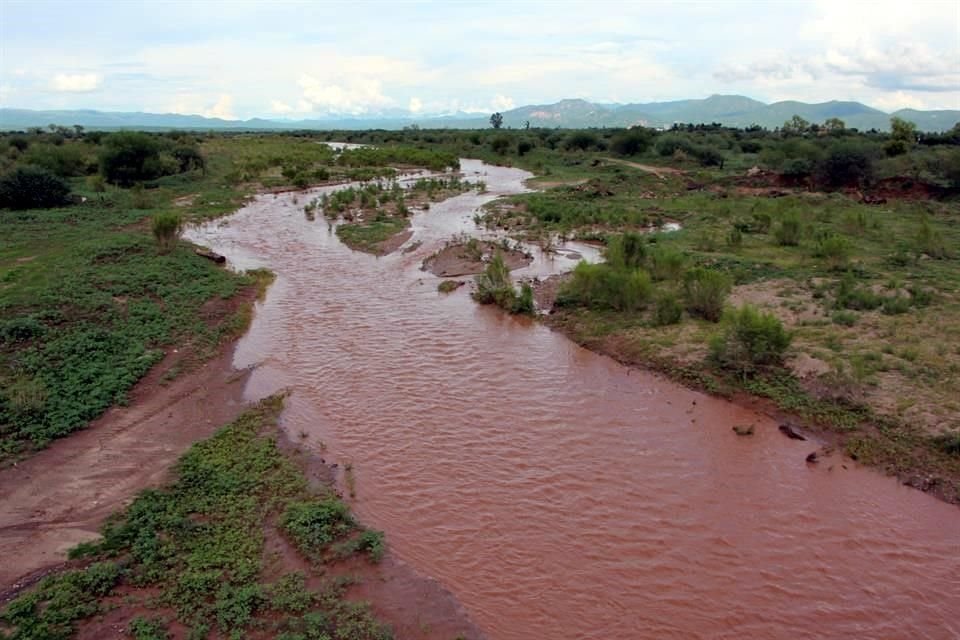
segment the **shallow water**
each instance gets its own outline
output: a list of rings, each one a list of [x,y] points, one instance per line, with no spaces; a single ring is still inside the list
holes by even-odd
[[[415,251],[376,258],[344,248],[322,217],[310,223],[301,212],[306,195],[262,196],[230,218],[189,232],[189,237],[227,255],[238,267],[269,266],[278,276],[235,354],[236,366],[257,365],[245,393],[252,399],[288,386],[292,391],[283,426],[319,456],[353,465],[356,512],[368,525],[385,530],[392,551],[452,590],[490,638],[957,638],[960,630],[960,510],[837,457],[809,466],[803,458],[818,445],[786,439],[769,419],[589,352],[538,324],[474,304],[464,287],[449,296],[436,292],[437,278],[419,270],[420,262],[453,234],[473,230],[474,210],[495,195],[522,191],[525,172],[465,162],[464,169],[487,182],[490,194],[468,193],[436,205],[413,218]],[[539,256],[521,275],[543,275],[571,268],[577,258]],[[733,424],[756,424],[756,436],[736,437]],[[589,246],[568,247],[594,260]]]

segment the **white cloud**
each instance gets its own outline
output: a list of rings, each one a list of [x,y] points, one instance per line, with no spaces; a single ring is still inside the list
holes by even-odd
[[[395,102],[382,93],[382,84],[378,79],[358,78],[347,79],[343,84],[328,84],[317,78],[303,73],[299,78],[298,83],[303,92],[304,99],[309,102],[313,109],[333,113],[364,114],[378,107],[391,106]]]
[[[233,96],[226,94],[222,94],[212,106],[203,110],[202,115],[209,118],[218,118],[226,120],[232,120],[237,119],[233,111]]]
[[[95,90],[101,85],[101,79],[97,74],[93,73],[71,74],[59,73],[54,76],[51,82],[51,88],[56,91],[67,92],[90,92]]]
[[[408,110],[412,113],[417,113],[421,111],[423,107],[423,102],[419,98],[415,97],[411,97],[408,106]]]
[[[872,106],[887,112],[893,112],[898,110],[907,108],[916,109],[926,109],[926,103],[915,96],[902,91],[891,93],[878,96],[872,100]]]
[[[513,99],[504,95],[498,94],[493,99],[491,102],[491,106],[494,111],[509,110],[515,108],[515,103]]]
[[[276,100],[270,100],[270,110],[275,113],[283,114],[287,114],[293,112],[294,108],[288,104],[284,102]]]

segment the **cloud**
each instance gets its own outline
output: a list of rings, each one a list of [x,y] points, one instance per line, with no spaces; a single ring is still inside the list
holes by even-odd
[[[342,114],[364,114],[374,109],[390,106],[395,102],[383,94],[381,81],[375,79],[357,78],[349,79],[342,84],[328,84],[310,75],[304,74],[299,77],[298,83],[303,92],[304,99],[309,102],[313,110]]]
[[[101,85],[101,79],[96,73],[69,74],[59,73],[54,76],[50,85],[54,91],[67,92],[89,92],[94,91]]]
[[[411,97],[408,106],[408,110],[412,113],[418,113],[422,110],[423,106],[423,102],[419,98],[415,97]]]
[[[234,101],[232,95],[221,94],[212,107],[203,110],[202,115],[209,118],[220,118],[226,120],[233,120],[237,119],[233,111],[233,105]]]
[[[284,102],[276,100],[270,100],[270,108],[271,112],[275,113],[284,114],[292,113],[294,110],[294,108],[288,104]]]
[[[515,103],[512,98],[498,94],[493,99],[491,102],[491,106],[495,111],[508,110],[515,108]]]

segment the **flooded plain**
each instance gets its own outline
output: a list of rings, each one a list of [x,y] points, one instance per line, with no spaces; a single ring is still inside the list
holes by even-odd
[[[270,267],[278,276],[234,356],[237,367],[255,366],[244,393],[251,400],[285,387],[291,390],[283,427],[307,449],[339,465],[343,488],[363,522],[384,530],[394,553],[453,592],[484,632],[494,640],[541,638],[957,638],[960,631],[960,510],[836,456],[810,466],[804,458],[819,445],[785,438],[770,419],[587,351],[537,323],[474,304],[465,287],[448,296],[437,292],[438,279],[420,270],[420,263],[457,232],[476,232],[472,219],[477,207],[498,195],[522,191],[526,172],[464,161],[464,172],[487,182],[488,194],[466,193],[415,214],[409,251],[378,258],[345,248],[322,217],[307,221],[302,204],[325,190],[261,196],[232,216],[190,231],[187,237],[224,254],[239,268]],[[558,257],[541,256],[514,275],[547,275],[572,268],[577,254],[596,259],[589,246],[574,246]],[[755,424],[755,436],[737,437],[731,426]]]

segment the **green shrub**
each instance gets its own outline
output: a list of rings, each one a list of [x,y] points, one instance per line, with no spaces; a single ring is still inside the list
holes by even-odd
[[[882,308],[882,312],[887,315],[897,315],[909,312],[911,301],[909,297],[899,296],[886,297],[883,301]]]
[[[510,272],[500,252],[497,252],[482,274],[476,276],[476,283],[477,287],[473,294],[474,299],[481,304],[495,304],[506,310],[511,310],[514,305],[516,294]]]
[[[760,367],[779,364],[793,337],[785,329],[779,319],[771,314],[763,313],[751,306],[745,305],[739,309],[727,312],[724,316],[723,330],[710,341],[710,358],[721,367],[743,374],[750,373]]]
[[[617,269],[635,269],[643,266],[646,255],[646,250],[643,236],[633,232],[627,232],[620,235],[611,237],[604,252],[604,256],[608,264]]]
[[[857,320],[857,314],[850,311],[837,310],[833,313],[831,317],[834,324],[836,324],[849,327],[854,325]]]
[[[168,253],[174,249],[179,239],[182,232],[182,219],[180,215],[174,212],[162,212],[155,215],[152,220],[152,229],[158,248],[161,253]]]
[[[831,235],[818,241],[813,252],[814,257],[823,258],[831,270],[839,271],[847,267],[852,248],[850,242],[844,237],[835,235]]]
[[[722,273],[714,270],[699,267],[690,270],[685,274],[683,287],[687,310],[692,314],[713,322],[719,321],[722,315],[724,303],[732,288],[732,284],[729,277]]]
[[[835,294],[836,306],[840,308],[864,311],[877,309],[884,303],[883,298],[869,289],[857,286],[852,275],[848,274],[840,280]]]
[[[557,301],[559,305],[576,305],[598,309],[610,309],[618,311],[634,311],[641,308],[649,299],[652,292],[652,285],[649,274],[642,270],[618,270],[606,264],[590,264],[582,262],[574,269],[572,279],[562,287]]]
[[[289,504],[281,518],[280,524],[301,550],[308,554],[315,555],[322,551],[324,547],[347,534],[354,528],[355,524],[346,505],[334,496],[324,500],[305,502],[294,502]]]
[[[792,217],[786,217],[780,221],[774,231],[774,238],[779,246],[798,246],[801,238],[801,224],[799,218]]]
[[[32,166],[24,166],[16,169],[0,177],[0,208],[19,209],[47,208],[59,206],[67,203],[70,192],[70,188],[64,180],[46,169]]]
[[[726,240],[729,247],[733,249],[737,249],[741,247],[743,243],[743,233],[739,227],[735,226],[728,232]]]
[[[662,292],[656,297],[653,316],[653,324],[656,326],[664,326],[678,323],[681,321],[683,308],[675,295],[669,292]]]
[[[686,262],[686,257],[680,250],[667,246],[658,246],[649,253],[648,264],[652,278],[656,281],[670,280],[671,281],[679,279],[684,269]]]
[[[163,621],[157,618],[145,618],[141,616],[137,616],[128,624],[128,632],[134,640],[166,640],[171,637]]]

